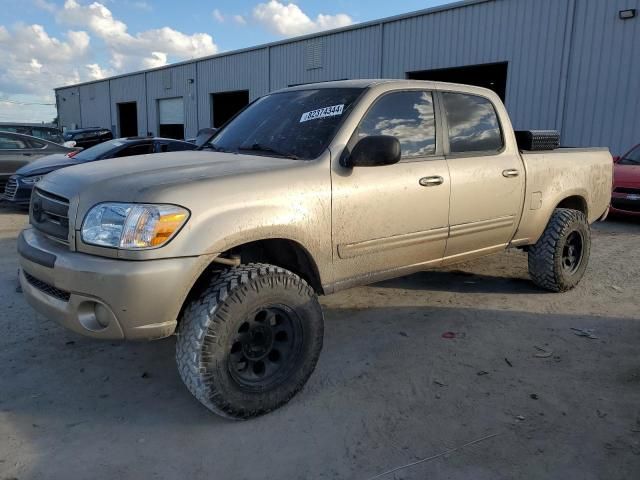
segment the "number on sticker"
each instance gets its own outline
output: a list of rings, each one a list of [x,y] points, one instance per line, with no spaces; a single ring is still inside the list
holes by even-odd
[[[333,116],[341,115],[343,112],[344,104],[340,104],[322,108],[307,112],[303,113],[300,119],[300,123],[305,122],[311,120]]]

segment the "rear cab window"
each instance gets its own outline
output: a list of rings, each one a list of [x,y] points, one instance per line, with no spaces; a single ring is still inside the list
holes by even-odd
[[[448,126],[449,148],[451,154],[477,153],[482,154],[496,154],[504,148],[504,141],[498,116],[494,106],[489,99],[473,94],[449,92],[442,92],[442,98]]]

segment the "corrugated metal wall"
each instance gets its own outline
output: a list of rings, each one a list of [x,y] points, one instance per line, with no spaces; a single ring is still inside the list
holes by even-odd
[[[109,80],[91,83],[86,85],[81,85],[79,89],[81,105],[81,125],[84,127],[103,127],[110,128],[111,124],[111,116],[109,86]]]
[[[70,129],[81,125],[80,102],[79,87],[67,87],[56,91],[56,100],[58,112],[58,117],[62,128]]]
[[[136,102],[138,130],[138,135],[146,135],[147,131],[147,100],[145,74],[141,74],[133,75],[110,80],[111,110],[111,126],[116,136],[120,136],[118,120],[118,103],[131,102]]]
[[[407,72],[508,61],[506,104],[516,128],[556,128],[562,131],[564,144],[584,146],[603,145],[618,153],[640,140],[640,102],[638,48],[640,44],[640,17],[625,21],[618,18],[618,10],[633,8],[640,10],[640,0],[485,0],[385,20],[327,34],[306,37],[111,80],[110,118],[116,123],[115,104],[124,99],[146,100],[146,116],[139,105],[139,133],[157,133],[157,99],[184,96],[186,137],[194,136],[199,128],[211,125],[211,93],[248,89],[252,100],[272,90],[304,83],[352,78],[406,78]],[[85,113],[85,88],[80,92],[81,105],[59,103],[60,115],[64,122],[106,119],[105,115],[92,111]],[[58,90],[59,95],[73,91],[69,88]]]
[[[564,0],[507,0],[472,5],[388,23],[384,25],[383,76],[390,78],[405,78],[406,72],[508,61],[508,76],[506,102],[515,128],[555,128],[562,62],[562,50],[568,2]]]
[[[299,84],[324,81],[360,78],[378,78],[380,74],[380,26],[371,26],[363,28],[327,35],[321,37],[292,42],[271,47],[270,60],[271,70],[271,89],[273,90]],[[308,50],[315,43],[319,43],[320,59],[321,68],[314,68],[315,65],[308,65],[306,57]]]
[[[198,129],[198,105],[196,91],[196,63],[189,63],[153,71],[146,72],[147,108],[147,130],[154,135],[158,135],[158,100],[164,98],[183,97],[185,112],[185,138],[195,137]]]
[[[257,50],[213,58],[197,62],[198,119],[200,128],[211,126],[212,116],[211,93],[242,90],[248,90],[251,101],[269,92],[269,48],[265,48]]]
[[[635,8],[640,16],[640,0],[578,0],[576,9],[574,25],[574,39],[572,43],[564,114],[563,140],[567,145],[586,146],[608,145],[614,154],[622,154],[630,147],[640,142],[640,17],[622,21],[618,15],[620,10]]]

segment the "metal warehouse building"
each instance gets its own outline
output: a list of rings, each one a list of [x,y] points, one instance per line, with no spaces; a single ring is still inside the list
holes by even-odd
[[[164,67],[56,89],[56,99],[60,124],[66,128],[96,126],[111,128],[116,136],[161,135],[179,138],[194,137],[199,128],[220,125],[247,103],[273,90],[306,83],[355,78],[414,78],[468,83],[492,88],[503,98],[516,128],[556,129],[561,132],[563,146],[608,146],[615,155],[640,141],[640,0],[469,0],[340,29],[193,60]]]

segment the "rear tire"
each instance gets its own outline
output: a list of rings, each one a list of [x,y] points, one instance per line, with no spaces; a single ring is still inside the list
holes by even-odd
[[[228,418],[245,419],[265,414],[287,403],[304,385],[315,368],[323,344],[323,314],[314,290],[300,277],[282,268],[265,264],[248,264],[231,268],[221,273],[203,293],[186,308],[179,329],[176,348],[176,356],[179,374],[189,390],[202,404],[215,413]]]
[[[555,292],[562,292],[574,288],[581,280],[586,270],[590,254],[591,239],[588,221],[582,212],[570,209],[560,208],[555,210],[543,234],[534,246],[529,248],[528,255],[528,265],[530,277],[535,284],[544,289]]]

